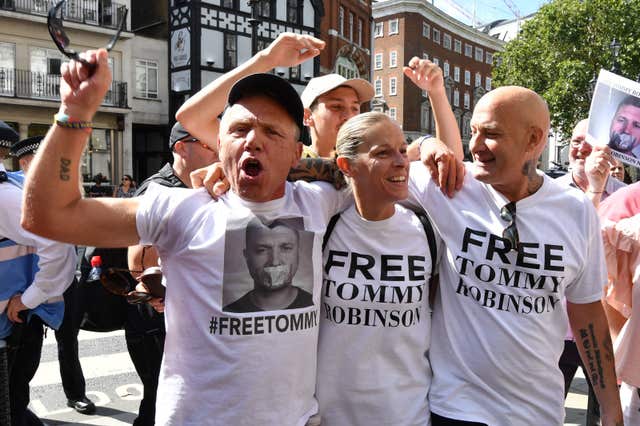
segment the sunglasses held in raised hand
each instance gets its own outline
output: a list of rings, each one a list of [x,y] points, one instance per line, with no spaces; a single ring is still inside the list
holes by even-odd
[[[69,58],[80,62],[91,69],[95,68],[95,64],[91,63],[80,57],[79,53],[69,47],[70,40],[65,31],[63,25],[63,13],[62,8],[67,0],[60,0],[51,7],[48,12],[47,23],[49,32],[55,44],[62,53]],[[124,28],[128,11],[127,7],[123,7],[124,11],[120,15],[120,21],[118,29],[116,33],[105,47],[108,52],[114,47]]]
[[[100,276],[100,280],[105,289],[114,294],[125,297],[128,303],[133,304],[138,304],[145,303],[154,298],[164,298],[165,294],[165,289],[162,283],[162,273],[160,267],[150,267],[142,271],[132,271],[122,268],[108,268],[102,271]],[[137,273],[142,272],[138,279],[148,288],[149,292],[132,291],[137,283],[130,274],[132,272]]]

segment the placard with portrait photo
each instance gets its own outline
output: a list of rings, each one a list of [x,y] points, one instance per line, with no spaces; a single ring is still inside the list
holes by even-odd
[[[605,70],[601,70],[597,81],[592,100],[589,116],[589,123],[587,141],[593,146],[607,146],[611,148],[613,157],[627,164],[640,168],[640,83],[625,78]]]

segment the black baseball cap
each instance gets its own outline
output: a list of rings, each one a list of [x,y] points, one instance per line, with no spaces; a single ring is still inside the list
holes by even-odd
[[[173,148],[176,143],[177,142],[188,137],[192,137],[190,133],[179,123],[181,122],[176,122],[172,128],[169,140],[169,147],[170,151],[173,151]]]
[[[285,109],[299,129],[301,140],[306,131],[304,124],[304,109],[298,93],[288,81],[273,74],[263,73],[258,73],[246,77],[236,82],[229,93],[228,102],[229,106],[233,105],[243,98],[251,96],[263,95],[268,97],[278,103]]]

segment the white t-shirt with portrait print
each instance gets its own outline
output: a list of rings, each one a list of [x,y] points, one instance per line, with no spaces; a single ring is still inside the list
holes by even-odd
[[[516,224],[522,246],[520,252],[505,250],[506,242],[501,236],[508,223],[500,217],[500,210],[509,200],[489,186],[475,179],[469,164],[462,190],[449,200],[434,184],[425,168],[419,162],[411,165],[409,189],[413,201],[417,200],[430,215],[446,246],[446,252],[440,265],[440,284],[433,312],[430,356],[433,376],[429,399],[432,412],[454,419],[486,423],[493,426],[522,425],[561,425],[564,417],[563,378],[558,366],[567,326],[564,298],[573,303],[590,303],[600,300],[606,275],[598,217],[592,205],[583,195],[572,189],[562,187],[546,176],[538,191],[516,203]]]
[[[322,426],[350,426],[383,425],[424,426],[429,424],[430,416],[427,394],[431,379],[431,371],[427,355],[429,347],[431,325],[428,282],[431,275],[432,262],[427,238],[422,224],[414,212],[398,205],[393,216],[385,220],[369,221],[361,217],[354,206],[341,213],[324,251],[324,276],[320,315],[317,391]],[[442,241],[436,236],[436,246]]]
[[[142,244],[152,244],[159,250],[167,285],[165,301],[166,338],[157,394],[156,423],[182,425],[304,425],[309,417],[317,412],[317,403],[314,397],[322,265],[321,242],[329,218],[341,208],[345,197],[326,184],[287,183],[284,197],[266,203],[250,203],[230,192],[216,202],[203,190],[169,189],[153,184],[140,200],[137,216],[137,228]],[[305,232],[312,233],[311,243],[301,249],[300,263],[307,265],[296,273],[295,280],[313,294],[313,306],[285,310],[235,313],[223,311],[225,291],[249,281],[248,271],[241,277],[239,271],[225,272],[225,265],[247,265],[240,262],[245,244],[243,229],[255,217],[266,224],[280,218],[301,222]]]

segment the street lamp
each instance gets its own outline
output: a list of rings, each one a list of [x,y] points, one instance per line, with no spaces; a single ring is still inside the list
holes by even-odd
[[[595,87],[597,82],[597,78],[595,74],[594,74],[592,78],[589,82],[588,93],[590,99],[592,98],[595,91]]]
[[[263,0],[248,0],[248,5],[251,9],[251,18],[249,19],[249,23],[251,27],[251,51],[253,56],[257,53],[258,49],[258,27],[261,21],[258,17],[258,4]]]
[[[611,70],[611,72],[618,74],[620,74],[620,69],[618,61],[618,57],[620,52],[621,44],[616,40],[615,36],[609,47],[613,58],[613,62]]]

